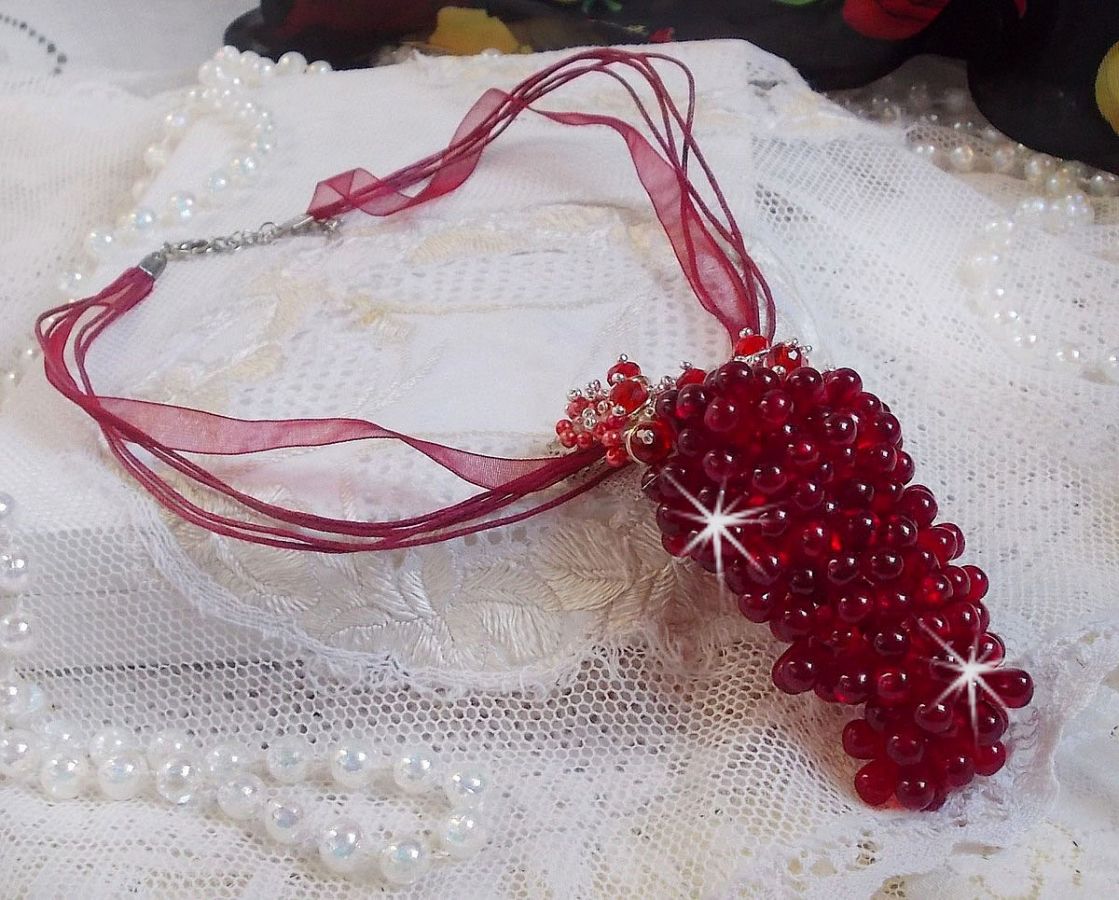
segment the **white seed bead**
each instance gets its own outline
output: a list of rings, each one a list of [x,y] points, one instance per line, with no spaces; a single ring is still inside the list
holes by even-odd
[[[193,218],[197,204],[195,196],[191,193],[183,191],[172,194],[168,199],[165,206],[165,220],[170,224],[179,224],[187,222]]]
[[[0,732],[0,774],[9,778],[22,778],[36,772],[41,750],[41,743],[37,737],[29,731],[21,729],[14,729]]]
[[[392,767],[392,777],[397,786],[407,794],[418,795],[430,790],[437,782],[437,772],[434,759],[427,751],[420,749],[410,749],[402,752],[394,759]]]
[[[176,109],[169,112],[164,116],[163,123],[164,134],[170,139],[177,140],[181,139],[189,128],[191,123],[191,117],[188,111],[184,109]]]
[[[154,735],[148,744],[146,754],[149,764],[154,768],[170,757],[187,755],[195,748],[192,739],[184,732],[176,730],[165,730]]]
[[[4,492],[0,492],[0,522],[13,518],[16,508],[16,502],[13,496]]]
[[[108,253],[114,246],[114,236],[111,231],[96,229],[89,232],[85,240],[85,249],[92,257],[100,258]]]
[[[476,769],[461,769],[451,771],[444,780],[443,785],[444,794],[453,808],[458,809],[474,808],[480,806],[483,802],[488,785],[486,776]]]
[[[203,769],[210,778],[216,781],[228,780],[252,767],[256,760],[256,755],[244,744],[234,741],[227,741],[219,744],[209,750],[204,757]]]
[[[196,797],[198,791],[202,786],[202,777],[198,766],[191,756],[179,754],[164,759],[155,769],[156,790],[163,799],[174,805],[183,805],[191,803]]]
[[[486,830],[477,813],[471,810],[452,813],[441,820],[438,826],[436,834],[441,848],[455,859],[467,859],[483,848],[487,840]]]
[[[307,66],[307,60],[302,54],[295,51],[290,51],[283,54],[278,61],[276,68],[276,74],[285,76],[299,74],[303,74]]]
[[[231,181],[229,174],[224,171],[215,171],[208,176],[207,184],[207,188],[211,195],[215,195],[223,193],[229,188]]]
[[[167,164],[169,157],[169,151],[167,145],[162,142],[151,143],[144,151],[143,159],[146,166],[153,171],[157,171],[163,168]]]
[[[112,800],[125,800],[132,799],[139,795],[146,784],[147,766],[142,756],[136,750],[107,757],[97,765],[96,776],[98,784],[103,795]]]
[[[276,842],[285,845],[290,845],[299,841],[302,836],[304,825],[304,818],[302,810],[299,806],[293,803],[277,799],[273,799],[265,803],[262,818],[266,833]]]
[[[232,158],[228,166],[228,171],[234,181],[245,182],[252,181],[259,173],[259,162],[257,158],[251,154],[245,154]]]
[[[78,755],[63,753],[48,755],[41,765],[39,771],[40,784],[46,794],[53,800],[66,800],[75,798],[80,794],[89,776],[89,766],[85,759]]]
[[[381,873],[386,880],[395,885],[408,885],[414,883],[424,876],[431,868],[431,855],[423,841],[417,837],[406,837],[392,841],[382,849],[379,860],[379,866]]]
[[[110,726],[98,730],[91,738],[87,749],[90,757],[95,764],[99,764],[106,759],[135,749],[138,741],[132,732],[118,727]]]
[[[309,64],[306,69],[306,74],[311,75],[316,75],[329,73],[332,71],[332,67],[330,63],[324,60],[320,60]]]
[[[46,695],[41,686],[33,682],[27,682],[14,678],[0,683],[0,718],[7,718],[10,723],[18,725],[23,724],[42,713],[47,707]]]
[[[369,779],[374,763],[372,752],[368,746],[361,742],[349,741],[341,744],[332,750],[329,760],[330,771],[332,779],[341,786],[352,789],[362,787]]]
[[[364,854],[363,833],[356,823],[349,821],[341,821],[332,824],[325,829],[319,837],[317,847],[319,858],[327,869],[334,873],[345,875],[352,874],[362,866]]]
[[[34,631],[30,621],[22,612],[14,611],[0,617],[0,654],[11,656],[22,656],[31,650],[34,644]]]
[[[962,144],[952,148],[948,155],[950,165],[956,172],[969,172],[975,167],[976,155],[974,150],[970,145]]]
[[[222,783],[217,789],[216,798],[219,809],[230,819],[236,821],[246,821],[257,816],[265,797],[266,791],[263,781],[255,774],[242,772]]]
[[[29,564],[26,558],[20,551],[13,549],[8,549],[0,553],[0,594],[14,595],[23,591],[28,587],[31,578]]]
[[[139,234],[144,234],[151,231],[157,224],[158,218],[155,212],[146,206],[141,206],[134,209],[129,215],[130,226]]]
[[[294,784],[305,779],[310,770],[312,758],[311,750],[305,740],[297,736],[286,736],[275,741],[268,747],[265,757],[266,768],[269,774],[278,781],[285,784]]]

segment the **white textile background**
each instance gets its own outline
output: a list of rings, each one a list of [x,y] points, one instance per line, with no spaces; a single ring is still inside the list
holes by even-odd
[[[21,669],[87,730],[109,721],[147,732],[174,724],[209,740],[303,731],[321,745],[343,734],[364,734],[384,750],[408,738],[432,742],[446,758],[484,758],[503,785],[490,847],[473,862],[437,870],[410,895],[482,897],[813,896],[1015,896],[1039,885],[1052,896],[1099,892],[1115,871],[1113,804],[1107,803],[1119,705],[1111,688],[1086,706],[1117,660],[1117,389],[1020,364],[978,322],[953,273],[972,233],[998,210],[985,194],[908,155],[897,132],[859,123],[807,89],[785,64],[743,43],[673,46],[700,82],[698,133],[798,332],[836,363],[851,364],[898,411],[919,472],[969,538],[968,557],[990,572],[994,626],[1039,680],[1033,710],[1015,717],[1015,754],[1006,770],[929,816],[864,809],[848,787],[855,767],[837,748],[844,711],[774,692],[767,677],[777,644],[721,603],[708,579],[666,561],[633,481],[621,481],[522,527],[406,554],[320,558],[219,541],[165,516],[108,461],[88,423],[32,376],[0,414],[0,485],[23,504],[20,538],[39,571],[29,606],[48,634]],[[655,372],[726,355],[716,328],[695,309],[616,140],[526,119],[503,137],[460,193],[388,224],[353,215],[330,246],[311,237],[226,259],[171,266],[156,295],[109,336],[93,361],[100,387],[242,415],[354,414],[475,450],[538,453],[569,387],[599,375],[621,349]],[[286,897],[357,895],[360,891],[214,817],[149,801],[48,803],[25,785],[0,784],[3,896],[92,895]],[[111,215],[167,100],[147,101],[98,79],[68,78],[0,92],[0,246],[0,354],[24,339],[34,312],[48,304],[53,274],[85,229]],[[442,144],[473,99],[490,84],[509,85],[554,56],[504,59],[414,60],[388,69],[290,81],[265,89],[281,127],[276,164],[235,202],[205,213],[182,235],[221,233],[299,212],[317,179],[358,164],[381,174]],[[288,456],[283,467],[233,468],[250,488],[351,515],[395,514],[459,496],[455,486],[401,453],[352,447]],[[1079,315],[1088,329],[1119,335],[1115,264],[1041,231],[1015,247],[1024,283],[1044,286],[1026,313]],[[215,130],[195,129],[150,189],[154,199],[201,178],[225,152]],[[339,796],[322,787],[314,799],[389,828],[407,826],[415,812],[389,796]],[[591,81],[550,100],[551,107],[626,112],[617,91]],[[95,281],[135,259],[134,250],[106,263]]]

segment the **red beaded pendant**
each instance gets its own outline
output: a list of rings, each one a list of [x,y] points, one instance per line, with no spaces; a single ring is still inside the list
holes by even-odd
[[[844,727],[841,744],[850,756],[867,761],[855,776],[855,790],[868,804],[932,810],[976,775],[992,775],[1006,763],[1007,709],[1028,705],[1034,686],[1026,671],[1003,667],[1004,643],[988,630],[987,577],[977,566],[958,564],[965,538],[956,525],[936,522],[938,505],[930,488],[913,483],[914,461],[904,450],[900,426],[887,405],[863,388],[861,377],[848,367],[822,373],[805,365],[804,349],[745,334],[735,343],[735,357],[711,372],[688,367],[680,377],[651,384],[625,356],[610,370],[606,389],[597,382],[571,395],[566,418],[556,425],[564,447],[604,445],[609,464],[646,463],[643,490],[657,504],[656,519],[667,552],[689,558],[721,578],[747,619],[768,625],[775,638],[789,645],[772,666],[773,683],[792,695],[811,691],[824,701],[861,707],[861,716]]]

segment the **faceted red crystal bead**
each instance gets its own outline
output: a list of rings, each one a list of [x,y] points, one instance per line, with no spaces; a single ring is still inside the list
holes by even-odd
[[[765,350],[769,345],[769,341],[760,335],[746,335],[738,339],[734,345],[733,352],[735,356],[747,357]]]
[[[640,367],[634,362],[627,360],[620,360],[607,371],[607,384],[613,385],[619,378],[624,379],[628,379],[633,378],[641,374]]]
[[[778,344],[766,355],[766,364],[773,368],[780,367],[786,372],[790,372],[800,367],[803,361],[803,353],[798,347],[788,344]]]
[[[615,384],[610,388],[609,397],[611,403],[621,407],[628,412],[632,412],[642,405],[648,398],[648,389],[639,381],[626,379]]]

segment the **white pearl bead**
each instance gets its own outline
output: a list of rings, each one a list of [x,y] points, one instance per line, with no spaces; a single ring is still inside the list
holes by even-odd
[[[148,207],[141,206],[134,209],[129,215],[130,226],[139,234],[144,234],[151,231],[156,226],[158,219],[156,213]]]
[[[213,195],[221,194],[229,188],[231,180],[228,174],[222,170],[211,173],[207,181],[207,189]]]
[[[1042,197],[1026,197],[1017,205],[1014,217],[1015,222],[1030,225],[1039,225],[1044,221],[1049,209],[1047,201]]]
[[[1035,333],[1029,332],[1022,330],[1015,333],[1012,338],[1012,344],[1018,349],[1026,351],[1032,351],[1037,349],[1040,344],[1040,337]]]
[[[58,289],[61,294],[68,298],[81,297],[86,283],[86,275],[83,271],[74,269],[66,272],[60,276],[58,283]]]
[[[40,730],[44,743],[49,747],[57,751],[66,750],[73,752],[82,752],[85,748],[85,743],[81,736],[81,731],[75,722],[59,717],[43,724]]]
[[[73,799],[79,795],[89,775],[89,764],[80,756],[63,753],[49,755],[40,766],[39,779],[44,792],[53,800],[64,800]]]
[[[1088,190],[1092,195],[1102,197],[1109,197],[1115,195],[1119,186],[1119,178],[1110,173],[1102,172],[1097,172],[1088,179]]]
[[[241,52],[237,47],[230,45],[224,45],[214,55],[215,60],[231,63],[238,63],[242,56]]]
[[[28,560],[18,550],[8,549],[0,554],[0,594],[14,595],[23,591],[28,587],[31,578]]]
[[[176,192],[169,197],[165,206],[165,220],[170,224],[179,224],[187,222],[193,218],[197,204],[195,196],[188,192]]]
[[[163,168],[167,164],[169,157],[169,151],[167,145],[161,142],[151,143],[144,151],[143,159],[146,166],[153,171],[157,171]]]
[[[1000,325],[1016,325],[1020,317],[1019,313],[1015,310],[1011,308],[1009,309],[1002,309],[996,310],[991,314],[991,318],[994,323]]]
[[[110,800],[126,800],[135,798],[143,790],[147,774],[147,767],[143,758],[138,752],[131,751],[107,757],[97,765],[96,776],[102,794]]]
[[[1071,364],[1080,364],[1083,360],[1081,351],[1074,346],[1068,345],[1063,345],[1057,349],[1055,355],[1057,360],[1064,363]]]
[[[407,794],[418,795],[431,789],[437,781],[437,771],[433,757],[423,749],[411,749],[401,753],[394,759],[392,767],[392,777],[397,786]]]
[[[37,366],[39,362],[41,354],[40,348],[36,345],[30,344],[19,351],[16,360],[16,370],[24,374],[31,369]],[[3,520],[3,512],[0,510],[0,520]],[[2,495],[0,495],[0,505],[2,505]]]
[[[935,144],[927,142],[912,144],[910,148],[913,154],[934,164],[937,162],[940,154],[939,148]]]
[[[319,60],[308,65],[306,69],[306,74],[311,75],[316,75],[329,73],[332,71],[332,67],[330,63],[324,60]]]
[[[262,819],[266,833],[276,842],[285,845],[293,844],[299,841],[302,835],[304,824],[303,810],[296,804],[277,799],[271,799],[265,804]]]
[[[203,768],[207,775],[215,781],[227,780],[251,768],[255,764],[256,756],[249,747],[241,743],[233,741],[227,741],[219,744],[208,751],[204,759]]]
[[[151,185],[151,179],[146,177],[141,177],[134,182],[130,190],[133,200],[138,201],[144,197]],[[126,225],[131,226],[131,222],[126,216]]]
[[[1036,154],[1026,160],[1023,169],[1026,180],[1031,184],[1040,185],[1046,180],[1055,167],[1055,162],[1053,158],[1044,154]]]
[[[485,845],[487,838],[485,828],[475,812],[467,810],[453,813],[443,818],[439,824],[436,833],[439,844],[451,857],[458,859],[465,859],[477,853]]]
[[[43,712],[48,706],[44,690],[36,683],[13,679],[0,683],[0,717],[5,717],[14,724],[21,724]]]
[[[252,85],[259,85],[272,79],[276,73],[276,65],[269,59],[261,58],[253,63],[252,66],[245,71],[246,80]]]
[[[106,759],[135,749],[137,745],[137,739],[131,731],[114,726],[110,726],[101,729],[94,734],[90,741],[87,749],[90,757],[95,764],[99,764]]]
[[[974,168],[976,157],[975,152],[971,146],[962,144],[952,148],[948,155],[950,165],[955,171],[962,172],[969,172]]]
[[[379,861],[379,868],[384,878],[392,884],[405,885],[414,883],[424,876],[431,868],[431,854],[421,839],[414,837],[407,837],[392,841],[381,850]]]
[[[254,179],[259,173],[259,163],[256,157],[250,154],[245,154],[241,156],[233,158],[229,163],[228,170],[234,181],[244,182],[248,182]]]
[[[19,729],[0,732],[0,775],[15,779],[27,776],[36,770],[41,750],[41,744],[35,735],[28,731]]]
[[[174,140],[180,140],[188,129],[191,123],[191,119],[190,114],[185,110],[181,109],[177,109],[169,112],[164,116],[163,123],[164,132],[167,137]]]
[[[456,809],[475,808],[482,804],[488,786],[486,776],[476,769],[463,769],[450,772],[444,780],[443,785],[444,794],[452,807]]]
[[[1067,174],[1057,171],[1046,178],[1044,184],[1046,193],[1054,197],[1059,197],[1064,195],[1074,188],[1075,184],[1073,179],[1069,178]]]
[[[233,821],[246,821],[258,815],[266,793],[263,781],[257,776],[251,773],[240,773],[220,784],[216,794],[217,804],[222,813]]]
[[[1000,219],[987,222],[983,226],[981,232],[983,243],[988,247],[995,250],[1007,248],[1012,243],[1016,228],[1014,221],[1009,219]]]
[[[990,283],[1002,261],[1000,254],[996,252],[976,252],[966,257],[961,266],[960,273],[961,279],[971,286],[983,286]]]
[[[1002,174],[1010,174],[1015,168],[1017,164],[1017,154],[1013,144],[1005,143],[1001,143],[992,151],[991,158],[991,167],[994,172]]]
[[[176,730],[164,730],[154,735],[147,745],[146,756],[149,763],[153,768],[158,766],[169,757],[187,755],[195,748],[192,739],[184,732]]]
[[[339,785],[352,789],[362,787],[369,779],[374,763],[372,752],[368,746],[359,742],[351,741],[340,744],[331,751],[329,762],[331,777]]]
[[[240,53],[239,61],[242,70],[248,70],[257,64],[262,58],[258,53],[252,50],[246,50]]]
[[[224,72],[220,63],[216,60],[209,60],[201,64],[197,72],[197,79],[199,83],[206,87],[212,87],[216,86],[222,82],[224,78]]]
[[[349,821],[340,821],[329,826],[320,835],[317,846],[319,858],[327,869],[334,873],[346,875],[354,873],[363,863],[363,835],[359,825]]]
[[[249,148],[252,154],[259,156],[263,156],[272,152],[276,148],[275,139],[269,135],[263,135],[256,138],[249,144]]]
[[[310,748],[304,739],[294,735],[281,738],[275,741],[268,747],[265,757],[266,768],[269,774],[278,781],[285,784],[293,784],[303,780],[309,772],[312,759]]]
[[[302,54],[295,51],[290,51],[283,54],[278,61],[276,68],[276,75],[288,75],[301,74],[305,71],[307,64],[306,58]]]
[[[187,108],[193,111],[204,111],[206,104],[203,99],[203,89],[199,87],[192,87],[185,92],[184,99]]]
[[[16,508],[16,502],[13,496],[4,492],[0,492],[0,521],[10,520],[14,515]]]
[[[85,240],[85,249],[92,256],[96,258],[100,258],[109,252],[114,247],[114,235],[109,231],[95,229],[89,232]]]
[[[185,805],[194,800],[198,791],[202,786],[202,778],[198,766],[191,757],[184,755],[174,755],[162,761],[156,768],[156,790],[163,799],[175,805]]]
[[[32,649],[34,642],[34,631],[28,618],[22,613],[17,610],[0,617],[0,654],[11,656],[22,656]]]

